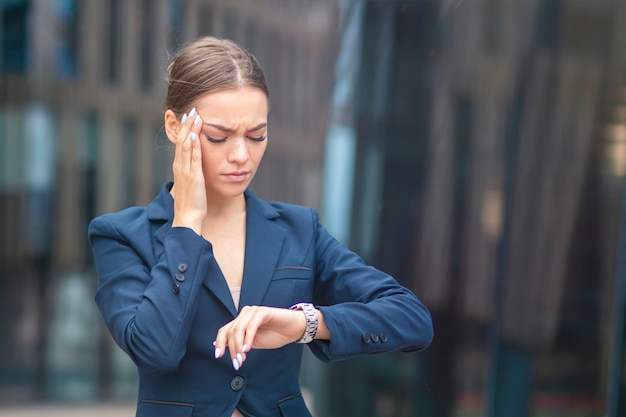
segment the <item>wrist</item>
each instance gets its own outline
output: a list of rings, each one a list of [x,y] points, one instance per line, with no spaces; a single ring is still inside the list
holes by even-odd
[[[309,303],[297,303],[290,307],[291,310],[302,311],[305,317],[306,323],[303,335],[295,343],[310,343],[314,339],[318,329],[319,322],[319,318],[318,313],[313,304]]]
[[[172,223],[172,227],[185,227],[190,229],[194,231],[196,234],[201,235],[202,223],[202,221],[184,219],[176,218],[176,216],[175,216]]]

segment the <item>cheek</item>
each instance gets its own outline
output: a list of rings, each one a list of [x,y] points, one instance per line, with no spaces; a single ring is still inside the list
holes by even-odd
[[[208,142],[204,141],[206,143],[201,146],[202,154],[202,161],[203,167],[207,168],[215,166],[215,162],[218,157],[217,153],[215,149],[211,149]]]
[[[266,150],[267,146],[267,140],[263,141],[258,147],[254,148],[251,152],[251,154],[255,155],[253,157],[256,161],[260,161],[262,158]]]

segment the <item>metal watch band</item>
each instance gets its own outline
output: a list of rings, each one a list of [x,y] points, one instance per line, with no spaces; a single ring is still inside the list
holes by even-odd
[[[310,343],[314,338],[316,334],[318,327],[318,317],[317,312],[313,304],[309,303],[297,303],[290,307],[291,310],[302,310],[305,316],[306,320],[306,326],[305,331],[301,339],[295,343]]]

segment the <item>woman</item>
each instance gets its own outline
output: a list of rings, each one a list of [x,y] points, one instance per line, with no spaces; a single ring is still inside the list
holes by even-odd
[[[135,207],[94,219],[88,228],[99,279],[95,300],[116,343],[130,356],[138,368],[140,380],[137,417],[178,416],[310,416],[301,395],[298,381],[303,345],[307,344],[318,359],[328,361],[393,350],[417,351],[429,345],[433,337],[430,314],[417,298],[390,276],[365,264],[361,258],[331,237],[319,223],[317,212],[300,206],[264,202],[248,190],[268,144],[269,95],[261,69],[252,55],[231,41],[207,37],[186,45],[170,64],[164,123],[166,135],[175,146],[173,181],[165,184],[156,199],[146,207]]]

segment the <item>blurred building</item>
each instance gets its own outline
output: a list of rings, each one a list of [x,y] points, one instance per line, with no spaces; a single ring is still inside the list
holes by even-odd
[[[363,14],[363,48],[355,124],[357,131],[356,172],[364,173],[355,180],[351,243],[372,262],[399,277],[408,277],[408,283],[433,311],[436,341],[422,354],[411,377],[407,378],[410,393],[390,395],[411,403],[411,416],[490,416],[625,415],[623,360],[623,247],[617,246],[623,214],[619,198],[624,185],[623,93],[625,76],[624,2],[605,0],[452,1],[367,2]]]
[[[265,69],[272,100],[270,147],[253,187],[260,196],[319,208],[325,225],[371,263],[391,273],[417,293],[433,313],[436,340],[429,349],[416,355],[390,354],[324,365],[305,357],[303,383],[317,416],[517,417],[626,415],[625,341],[626,293],[626,34],[626,2],[619,0],[424,0],[416,1],[306,0],[3,0],[0,4],[0,318],[0,400],[125,400],[136,396],[134,368],[105,333],[92,301],[95,279],[85,234],[88,221],[97,214],[150,201],[170,172],[170,150],[161,130],[165,62],[181,43],[204,33],[235,39],[253,51]]]

